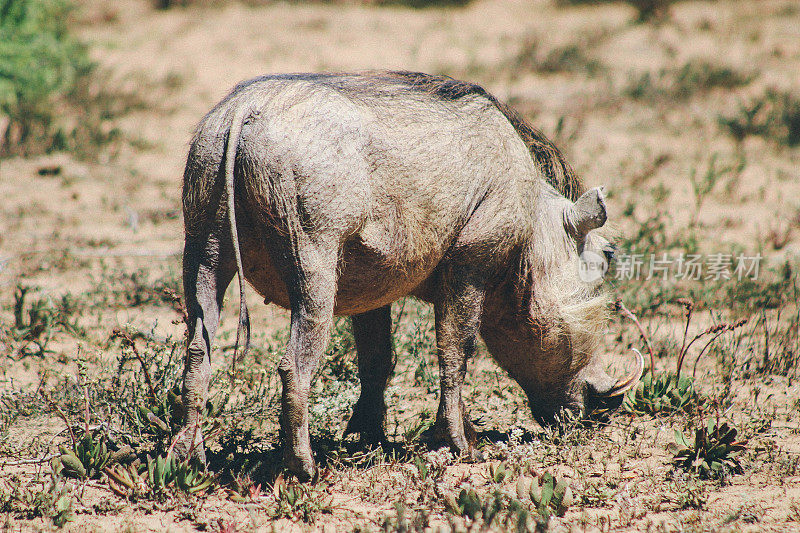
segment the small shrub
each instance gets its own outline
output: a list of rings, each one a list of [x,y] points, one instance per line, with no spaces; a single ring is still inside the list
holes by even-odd
[[[135,109],[144,109],[148,104],[137,91],[125,92],[113,87],[108,73],[99,70],[89,58],[87,47],[70,35],[71,0],[0,0],[0,157],[37,154],[67,149],[80,158],[95,158],[99,148],[121,139],[121,130],[108,123],[111,119]],[[170,83],[172,79],[165,79],[164,84]]]
[[[604,71],[606,67],[599,60],[588,57],[584,51],[586,47],[582,44],[570,44],[555,48],[546,53],[541,53],[538,40],[530,40],[522,46],[513,63],[514,71],[527,70],[544,74],[565,73],[584,73],[592,77]]]
[[[785,376],[791,378],[797,375],[800,364],[800,309],[795,308],[786,320],[781,317],[784,308],[780,308],[772,320],[770,315],[762,311],[749,332],[740,341],[741,350],[752,355],[740,367],[745,377],[764,376]],[[791,291],[787,291],[785,297],[796,300],[797,289]]]
[[[350,325],[350,321],[346,319],[338,318],[334,323],[331,333],[328,348],[324,358],[325,366],[322,370],[328,370],[333,378],[338,380],[352,382],[358,382],[358,370],[356,362],[355,349],[355,342]]]
[[[748,103],[740,103],[737,112],[732,115],[720,116],[718,120],[721,127],[737,140],[741,141],[748,136],[760,136],[782,145],[793,147],[800,145],[800,97],[790,92],[768,89],[764,94]]]
[[[681,431],[675,430],[675,439],[679,447],[673,459],[673,464],[682,469],[696,473],[705,478],[718,478],[724,476],[726,472],[741,473],[742,468],[737,456],[745,449],[744,443],[736,440],[737,430],[713,418],[709,418],[708,424],[694,428],[694,438],[690,441]]]
[[[649,213],[647,217],[640,221],[634,217],[633,206],[631,206],[631,210],[625,214],[635,222],[636,232],[628,237],[622,239],[620,243],[620,248],[624,250],[629,250],[633,253],[652,254],[670,247],[671,243],[667,234],[667,227],[670,222],[670,217],[668,213],[662,210],[658,209],[653,212]]]
[[[697,224],[702,204],[718,183],[724,178],[729,176],[735,178],[741,174],[747,164],[745,160],[742,156],[735,163],[722,164],[718,165],[718,154],[712,154],[709,159],[704,172],[699,173],[697,167],[693,167],[690,171],[689,176],[695,201],[695,210],[690,223],[693,226]]]
[[[73,494],[69,486],[53,476],[49,476],[48,482],[40,481],[41,485],[38,489],[33,487],[34,483],[24,484],[17,479],[10,479],[10,491],[4,487],[0,488],[0,512],[8,517],[14,515],[29,521],[39,517],[45,517],[51,520],[54,526],[61,528],[74,516]]]
[[[669,15],[669,7],[673,0],[626,0],[627,3],[631,5],[636,9],[637,15],[636,21],[640,22],[661,21],[667,19]]]
[[[660,100],[686,100],[698,93],[704,93],[717,88],[730,89],[746,85],[753,80],[754,75],[750,73],[742,73],[728,66],[716,65],[702,60],[692,60],[677,68],[662,69],[656,75],[646,72],[637,77],[630,79],[624,90],[625,95],[637,100],[655,101]]]
[[[127,308],[148,305],[166,305],[172,307],[176,306],[175,295],[182,293],[179,277],[169,269],[165,269],[154,276],[148,268],[140,268],[132,271],[116,270],[103,272],[101,279],[96,279],[94,288],[83,295],[86,305],[90,307]]]
[[[32,343],[38,347],[38,355],[44,354],[48,344],[55,332],[59,330],[79,336],[85,335],[83,331],[72,317],[77,311],[72,299],[67,295],[56,301],[47,296],[40,297],[28,302],[28,293],[32,291],[32,287],[19,285],[15,289],[13,310],[14,314],[14,326],[11,330],[11,335],[16,339],[28,343]]]
[[[7,126],[0,133],[0,156],[19,153],[23,154],[62,148],[65,135],[55,122],[59,106],[65,104],[78,85],[80,79],[89,75],[93,69],[85,47],[69,35],[67,24],[70,5],[66,0],[1,0],[0,8],[0,114],[7,118]]]
[[[694,479],[688,478],[678,487],[676,487],[676,502],[679,508],[684,509],[695,509],[700,510],[705,508],[708,499],[703,486],[696,483]]]
[[[796,282],[796,265],[787,260],[781,264],[763,269],[758,278],[744,277],[736,283],[728,285],[720,296],[722,300],[732,307],[752,312],[768,309],[779,309],[787,303],[796,300],[797,291]]]
[[[544,57],[538,66],[537,70],[544,73],[567,72],[584,72],[590,76],[594,76],[602,71],[604,67],[598,60],[594,59],[588,58],[580,47],[576,45],[569,45],[552,50]]]

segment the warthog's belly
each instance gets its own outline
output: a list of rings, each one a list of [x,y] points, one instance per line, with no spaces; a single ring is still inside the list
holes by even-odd
[[[339,261],[336,299],[334,312],[338,315],[354,315],[381,307],[409,294],[428,299],[428,288],[426,282],[432,275],[443,254],[437,247],[410,260],[392,250],[381,250],[371,246],[360,236],[356,236],[345,244]],[[263,241],[244,235],[240,235],[244,273],[248,282],[265,299],[265,303],[273,303],[288,309],[290,304],[285,281],[272,262]]]

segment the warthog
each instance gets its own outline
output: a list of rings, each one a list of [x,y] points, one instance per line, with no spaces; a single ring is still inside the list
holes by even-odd
[[[468,460],[479,460],[475,434],[461,395],[467,360],[474,354],[479,333],[493,356],[525,390],[535,419],[549,421],[564,407],[584,414],[598,406],[619,404],[621,394],[641,377],[643,360],[631,376],[617,381],[608,376],[594,356],[607,305],[596,281],[582,281],[578,271],[583,251],[608,252],[608,241],[591,232],[607,220],[601,188],[587,191],[552,143],[479,86],[446,78],[406,72],[371,72],[354,74],[302,74],[266,76],[241,83],[200,122],[192,141],[185,170],[182,200],[185,223],[184,284],[189,337],[183,385],[186,431],[181,451],[204,457],[202,437],[196,429],[207,394],[211,349],[226,288],[238,272],[241,301],[237,347],[241,334],[249,344],[249,321],[243,290],[246,279],[264,299],[291,310],[290,339],[278,367],[282,382],[282,419],[285,465],[303,480],[316,474],[308,430],[308,392],[312,375],[326,347],[334,314],[352,316],[361,392],[346,430],[369,442],[384,441],[385,391],[392,369],[390,303],[409,294],[434,304],[441,393],[434,433]]]

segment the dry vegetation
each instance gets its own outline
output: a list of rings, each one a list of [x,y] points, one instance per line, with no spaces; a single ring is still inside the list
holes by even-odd
[[[800,10],[793,1],[629,2],[477,0],[466,5],[413,9],[393,2],[289,3],[218,1],[81,1],[71,10],[61,1],[41,1],[50,11],[45,26],[13,26],[15,0],[0,0],[0,197],[0,519],[8,530],[170,531],[355,530],[519,530],[783,531],[800,528],[800,311],[796,284],[800,205]],[[620,252],[644,254],[641,279],[611,279],[618,303],[603,346],[608,365],[620,372],[632,347],[653,358],[656,368],[602,425],[566,418],[556,427],[541,428],[530,419],[522,392],[481,349],[468,374],[467,397],[480,431],[485,464],[462,464],[446,450],[430,450],[425,439],[437,406],[438,384],[430,307],[408,299],[394,305],[397,370],[388,390],[390,447],[362,450],[341,436],[359,388],[348,320],[340,319],[313,388],[312,443],[324,473],[316,484],[300,485],[280,472],[277,359],[286,339],[287,312],[260,305],[250,292],[255,346],[231,383],[229,371],[236,320],[230,311],[222,317],[205,431],[211,444],[209,471],[173,461],[170,450],[177,428],[173,387],[181,380],[184,332],[180,302],[180,178],[190,132],[200,116],[238,81],[264,72],[364,69],[385,67],[428,71],[476,81],[516,107],[560,146],[590,185],[606,184]],[[762,255],[758,280],[647,277],[650,254],[734,254]],[[237,309],[233,290],[226,309]]]

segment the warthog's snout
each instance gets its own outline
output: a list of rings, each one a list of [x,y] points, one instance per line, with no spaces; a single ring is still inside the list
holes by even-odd
[[[635,356],[635,365],[628,375],[615,381],[603,372],[602,379],[593,381],[591,377],[587,378],[582,412],[585,416],[590,417],[597,413],[602,413],[620,407],[627,391],[636,387],[643,374],[645,364],[641,353],[637,350],[633,349]]]

